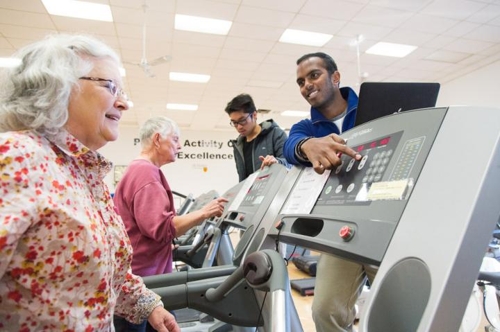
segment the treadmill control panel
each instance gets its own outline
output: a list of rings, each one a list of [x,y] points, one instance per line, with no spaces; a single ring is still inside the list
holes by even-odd
[[[305,190],[307,182],[311,180],[311,173],[304,170],[294,185],[280,213],[275,220],[282,220],[285,226],[281,230],[271,229],[268,235],[280,241],[370,264],[379,265],[415,187],[447,113],[448,108],[430,108],[399,113],[366,123],[347,131],[341,135],[347,141],[347,145],[363,157],[359,160],[355,160],[349,156],[342,155],[341,164],[324,177],[318,176],[323,181],[315,185],[322,186],[310,200],[314,202],[312,208],[301,212],[302,201],[296,201],[297,197],[304,199],[299,193]],[[299,207],[293,211],[287,207]]]
[[[403,132],[401,131],[387,136],[385,136],[351,147],[356,151],[362,155],[362,159],[358,161],[348,156],[342,156],[342,163],[333,171],[336,175],[329,178],[316,204],[317,205],[340,205],[369,204],[370,202],[367,198],[367,194],[372,184],[376,182],[380,182],[388,169],[388,166],[394,155],[394,152],[401,138]],[[404,160],[398,168],[407,168],[409,160]]]

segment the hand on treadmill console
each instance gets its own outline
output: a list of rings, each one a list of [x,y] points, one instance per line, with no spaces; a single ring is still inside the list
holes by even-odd
[[[207,219],[215,216],[219,218],[222,214],[224,210],[224,206],[228,201],[226,198],[222,197],[218,197],[207,204],[201,209],[205,215],[205,219]]]
[[[262,169],[266,166],[269,166],[273,164],[278,162],[276,158],[275,157],[271,155],[266,155],[268,156],[259,156],[259,158],[262,162],[262,164],[260,169]]]
[[[335,134],[331,134],[320,138],[309,138],[301,147],[301,151],[311,163],[316,173],[323,174],[326,169],[332,169],[340,165],[342,153],[358,160],[359,160],[363,157],[351,148],[347,147],[346,142],[343,138]]]

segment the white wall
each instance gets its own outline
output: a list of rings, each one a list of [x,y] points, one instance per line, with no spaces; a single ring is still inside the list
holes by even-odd
[[[488,106],[500,108],[500,85],[499,81],[500,73],[500,60],[476,71],[449,82],[441,85],[441,87],[437,102],[438,106],[462,105],[479,106]]]
[[[173,191],[186,195],[192,193],[194,197],[214,189],[221,195],[228,189],[239,182],[233,157],[233,150],[228,142],[237,136],[237,132],[217,132],[181,130],[181,137],[182,153],[175,162],[165,165],[162,169]],[[98,151],[113,162],[115,166],[127,165],[140,154],[140,143],[138,143],[138,128],[125,127],[120,129],[120,135],[117,141],[109,143]],[[111,191],[114,192],[114,172],[111,172],[105,179]]]

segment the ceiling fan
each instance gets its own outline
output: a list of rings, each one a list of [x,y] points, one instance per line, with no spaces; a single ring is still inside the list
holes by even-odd
[[[131,63],[137,65],[142,68],[147,77],[155,77],[155,75],[152,71],[151,67],[155,66],[169,62],[173,58],[169,55],[165,55],[155,59],[148,61],[146,55],[146,19],[148,5],[145,2],[142,6],[144,14],[144,20],[142,32],[142,57],[140,63]]]

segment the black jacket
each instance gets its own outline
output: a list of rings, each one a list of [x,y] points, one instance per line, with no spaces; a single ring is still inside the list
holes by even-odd
[[[258,156],[273,155],[278,161],[281,164],[288,167],[289,165],[285,159],[283,153],[283,147],[288,135],[271,119],[270,119],[260,123],[261,131],[257,137],[254,140],[252,157],[253,171],[260,169],[262,163]],[[245,164],[243,150],[243,142],[246,138],[240,135],[234,142],[233,140],[234,157],[240,182],[246,178]]]

